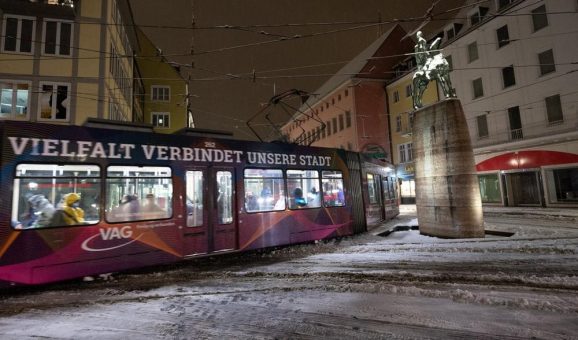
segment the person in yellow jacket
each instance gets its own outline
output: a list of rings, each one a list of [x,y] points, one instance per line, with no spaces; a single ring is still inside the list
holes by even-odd
[[[84,223],[84,211],[79,206],[80,194],[74,193],[69,193],[64,196],[64,201],[61,209],[64,211],[63,218],[67,225],[71,225],[82,224]]]

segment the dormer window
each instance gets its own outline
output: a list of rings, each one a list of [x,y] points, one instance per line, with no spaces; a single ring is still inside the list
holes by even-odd
[[[497,0],[498,8],[498,10],[502,10],[503,9],[512,3],[515,0]]]
[[[474,26],[481,22],[488,12],[490,10],[486,7],[480,7],[477,7],[475,11],[470,13],[469,17],[470,25]]]
[[[445,28],[446,37],[448,41],[454,38],[459,32],[463,26],[462,24],[454,23]]]

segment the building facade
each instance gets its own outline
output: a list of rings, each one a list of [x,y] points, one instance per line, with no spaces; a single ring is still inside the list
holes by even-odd
[[[152,97],[150,84],[144,84],[143,79],[153,79],[165,68],[172,69],[165,60],[155,59],[156,52],[151,52],[150,41],[137,35],[129,0],[0,0],[0,82],[1,96],[0,119],[6,119],[61,124],[82,125],[89,117],[123,122],[152,123],[150,112],[161,111],[156,102],[147,99]],[[167,102],[164,89],[154,92],[163,99],[162,104],[172,103],[172,95]],[[136,56],[141,60],[151,60],[156,66],[144,65],[139,69]],[[177,120],[170,128],[184,128],[186,124]],[[177,76],[185,90],[178,89],[178,93],[187,93],[186,82]],[[178,100],[181,104],[185,99],[183,94]],[[147,50],[141,52],[141,42]],[[164,127],[163,131],[173,131]],[[162,107],[162,112],[169,111]]]
[[[296,141],[302,144],[324,147],[335,147],[363,153],[369,157],[385,162],[392,162],[389,132],[390,130],[387,112],[387,99],[385,89],[386,81],[394,77],[393,66],[403,60],[403,54],[413,51],[413,43],[411,39],[402,39],[406,33],[401,26],[396,25],[383,35],[346,65],[316,91],[294,116],[292,120],[283,126],[282,131],[289,141]]]
[[[392,161],[395,166],[397,174],[401,204],[415,204],[415,170],[413,158],[413,151],[412,134],[414,113],[412,97],[413,90],[412,85],[413,72],[407,71],[415,69],[413,66],[413,58],[403,61],[403,62],[395,67],[396,70],[405,70],[399,77],[389,82],[386,89],[388,100],[388,114],[391,133],[390,132],[392,151]],[[437,102],[439,98],[437,84],[433,80],[424,92],[422,99],[424,106]]]
[[[152,124],[155,132],[164,133],[171,133],[186,127],[193,128],[194,126],[188,111],[189,103],[189,91],[187,82],[182,78],[178,66],[174,66],[164,57],[160,55],[156,47],[144,33],[140,28],[136,29],[140,52],[136,57],[136,67],[141,74],[145,75],[142,79],[143,89],[142,98],[144,107],[143,114],[145,123]]]
[[[444,51],[452,65],[451,78],[467,118],[477,166],[483,203],[510,206],[578,206],[578,92],[576,88],[578,81],[578,43],[578,3],[574,1],[552,0],[532,1],[494,0],[481,3],[477,1],[446,26],[444,33]]]

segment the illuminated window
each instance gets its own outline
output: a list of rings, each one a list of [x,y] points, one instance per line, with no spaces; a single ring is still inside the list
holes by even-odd
[[[372,204],[377,204],[378,202],[378,196],[377,183],[374,179],[374,175],[372,174],[367,174],[367,183],[368,191],[369,203]]]
[[[19,164],[16,168],[16,174],[12,194],[12,226],[17,229],[26,229],[96,224],[99,220],[100,204],[99,200],[100,194],[100,168],[95,165],[67,165],[45,164]]]
[[[289,209],[312,208],[317,208],[321,206],[321,194],[319,188],[319,175],[318,171],[312,170],[287,170],[287,189],[290,195],[289,198]]]
[[[106,219],[109,222],[123,222],[143,220],[165,219],[172,217],[172,208],[173,186],[170,168],[166,167],[136,166],[111,166],[107,168],[106,187],[106,199],[105,203]]]
[[[203,226],[203,215],[204,197],[203,193],[204,177],[202,171],[186,171],[186,200],[187,222],[187,227]]]
[[[334,207],[345,206],[345,196],[343,182],[343,174],[339,171],[322,171],[322,186],[323,206],[328,207]]]
[[[39,120],[49,120],[66,121],[70,120],[69,113],[70,84],[54,83],[40,83],[41,93],[40,91],[39,97],[40,115]]]
[[[0,118],[17,119],[26,119],[28,116],[30,101],[30,84],[10,81],[0,81]]]
[[[152,116],[152,122],[151,122],[153,126],[163,128],[170,128],[170,114],[168,113],[154,113],[153,111]]]
[[[248,169],[244,169],[244,178],[245,210],[248,212],[254,212],[277,211],[285,210],[286,204],[286,197],[284,187],[283,173],[281,169]]]

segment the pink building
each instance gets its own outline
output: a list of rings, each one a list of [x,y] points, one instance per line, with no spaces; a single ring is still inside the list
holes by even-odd
[[[406,34],[405,30],[397,24],[347,64],[318,89],[313,94],[293,117],[291,121],[283,126],[282,131],[290,141],[306,145],[325,147],[335,147],[363,153],[372,158],[392,163],[387,104],[387,97],[385,89],[386,82],[394,77],[393,67],[405,58],[404,53],[412,52],[414,43],[412,39],[402,39]]]

